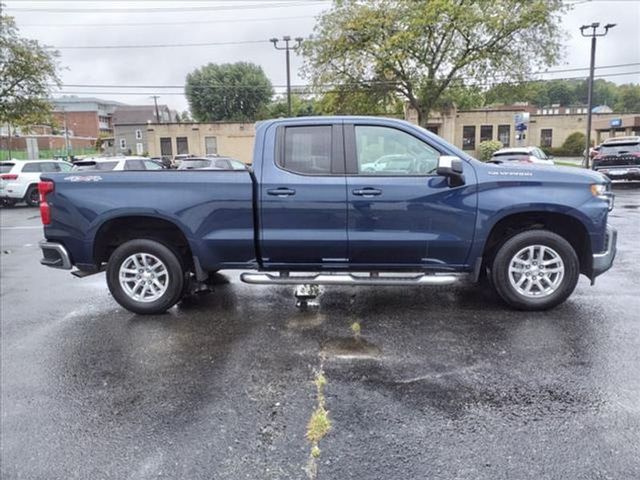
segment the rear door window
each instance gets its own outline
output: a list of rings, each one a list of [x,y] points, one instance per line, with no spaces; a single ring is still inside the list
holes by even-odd
[[[135,159],[133,160],[126,160],[125,165],[125,170],[131,171],[132,170],[138,171],[139,170],[146,170],[144,162],[141,160]]]
[[[145,160],[143,162],[147,170],[158,170],[162,169],[162,166],[155,162],[150,160]]]
[[[328,125],[320,126],[305,126],[285,127],[284,132],[284,147],[279,159],[279,165],[286,170],[296,173],[311,175],[330,175],[332,162],[332,126]]]
[[[13,163],[9,163],[3,162],[1,163],[0,164],[0,173],[9,173],[15,164]]]
[[[22,172],[25,173],[41,173],[42,171],[42,165],[44,165],[40,162],[31,162],[33,163],[28,163],[23,166]]]

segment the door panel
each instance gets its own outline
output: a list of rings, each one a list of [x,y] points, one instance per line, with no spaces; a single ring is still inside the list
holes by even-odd
[[[464,265],[473,238],[476,209],[475,185],[450,188],[445,178],[427,174],[435,168],[439,152],[411,134],[386,127],[355,126],[345,125],[347,168],[347,179],[349,258],[351,263],[359,266],[370,265],[398,265],[406,267],[434,268],[450,265]],[[470,166],[465,163],[465,169],[469,169],[468,178],[473,178]]]
[[[275,148],[277,165],[263,165],[260,186],[261,240],[261,253],[265,266],[275,267],[286,264],[317,266],[331,264],[347,264],[347,239],[346,182],[344,174],[344,148],[341,125],[318,125],[316,120],[313,126],[295,126],[279,127]],[[272,161],[267,157],[263,161]]]

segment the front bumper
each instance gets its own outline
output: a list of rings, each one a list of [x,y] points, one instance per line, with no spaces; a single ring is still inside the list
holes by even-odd
[[[65,247],[61,243],[42,241],[39,245],[43,253],[43,257],[40,261],[41,264],[49,267],[68,270],[72,269],[72,265],[70,257]]]
[[[607,224],[605,252],[593,254],[592,259],[592,274],[591,279],[593,284],[595,278],[611,268],[616,255],[617,249],[616,245],[617,243],[617,230],[611,226]]]

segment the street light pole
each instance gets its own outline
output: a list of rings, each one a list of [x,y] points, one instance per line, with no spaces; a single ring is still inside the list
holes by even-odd
[[[584,25],[580,27],[580,32],[583,37],[591,37],[590,73],[588,83],[588,95],[586,145],[584,163],[586,168],[590,168],[590,158],[591,138],[592,120],[593,98],[593,90],[595,63],[596,38],[605,36],[610,28],[612,28],[617,24],[606,24],[604,27],[604,32],[598,32],[601,23],[595,22],[589,25]],[[591,32],[584,33],[587,29],[591,29]]]
[[[291,36],[283,36],[282,40],[286,45],[283,47],[278,47],[279,38],[274,38],[270,39],[274,46],[275,50],[284,50],[286,53],[286,72],[287,94],[288,116],[291,117],[292,113],[291,91],[290,72],[290,50],[295,50],[300,47],[304,38],[298,37],[294,39],[296,43],[295,46],[290,46]]]
[[[157,124],[160,124],[160,118],[158,106],[157,101],[159,97],[158,95],[154,95],[150,97],[154,100],[155,109],[156,121]]]

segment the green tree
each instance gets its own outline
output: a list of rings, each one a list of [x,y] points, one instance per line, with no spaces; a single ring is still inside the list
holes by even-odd
[[[560,18],[565,9],[561,0],[430,0],[339,0],[319,18],[313,39],[303,44],[306,74],[316,86],[335,83],[350,87],[370,87],[375,85],[401,96],[418,112],[420,124],[425,124],[429,113],[451,86],[461,81],[480,84],[494,77],[525,78],[529,72],[556,63],[560,53]]]
[[[317,101],[312,98],[307,98],[299,94],[292,93],[292,116],[296,117],[305,116],[313,116],[320,115],[321,113],[318,108]],[[284,97],[278,98],[267,107],[266,116],[269,118],[279,118],[288,117],[288,105],[286,95]]]
[[[625,84],[618,87],[618,98],[614,108],[618,112],[629,112],[636,113],[640,112],[640,85],[636,84]]]
[[[215,64],[211,63],[195,70],[187,75],[185,93],[194,119],[201,122],[222,121],[241,121],[254,120],[259,117],[270,101],[273,94],[273,89],[271,83],[260,66],[245,62],[239,62],[231,64]]]
[[[57,73],[57,52],[50,50],[34,40],[20,37],[12,17],[0,15],[0,123],[5,123],[24,126],[37,123],[49,123],[52,106],[48,100],[52,85],[59,85],[59,79]]]
[[[323,93],[319,101],[319,109],[323,114],[330,115],[369,115],[402,114],[402,103],[394,93],[376,86],[354,89],[349,86],[341,86]]]

